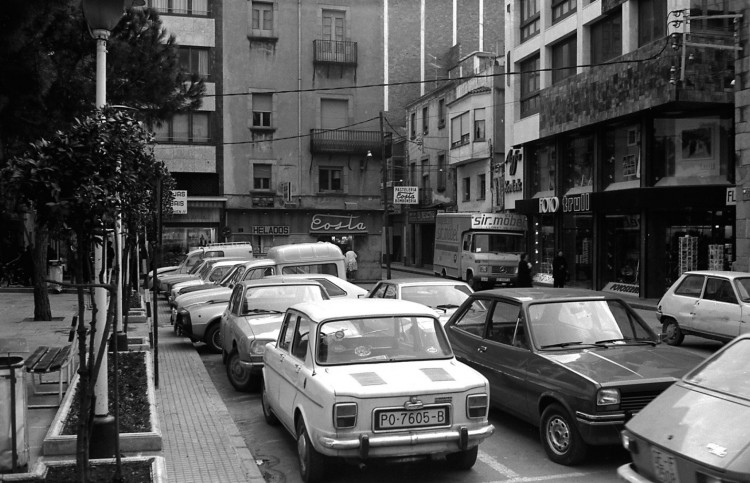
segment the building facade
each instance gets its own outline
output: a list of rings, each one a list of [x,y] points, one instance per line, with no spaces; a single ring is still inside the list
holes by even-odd
[[[736,208],[732,198],[735,191],[734,83],[737,40],[735,33],[739,2],[726,1],[712,2],[659,0],[569,0],[552,2],[507,0],[506,46],[507,85],[506,122],[506,185],[521,187],[505,193],[506,207],[527,215],[529,222],[529,250],[539,282],[550,282],[551,259],[559,249],[566,255],[573,285],[645,297],[658,297],[685,269],[726,269],[735,261]]]

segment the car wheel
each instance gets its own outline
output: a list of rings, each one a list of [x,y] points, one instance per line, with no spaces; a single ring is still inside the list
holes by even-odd
[[[174,332],[177,336],[181,336],[185,335],[183,333],[182,323],[180,321],[176,321],[173,327]]]
[[[266,421],[269,425],[274,426],[279,425],[279,420],[273,412],[268,401],[267,393],[266,388],[264,383],[261,389],[261,399],[263,414]]]
[[[229,381],[236,390],[241,391],[248,391],[252,384],[252,376],[249,370],[245,369],[240,363],[240,358],[236,349],[233,349],[229,354],[227,360],[226,371]]]
[[[482,286],[481,282],[475,277],[474,278],[473,273],[467,273],[466,279],[466,283],[473,289],[471,290],[477,291],[481,290]]]
[[[204,337],[206,343],[211,351],[215,353],[222,353],[222,340],[220,331],[220,327],[218,323],[215,323],[209,327]]]
[[[684,339],[684,335],[680,328],[678,324],[675,319],[668,318],[663,322],[662,327],[662,334],[663,341],[669,345],[676,346],[681,344]]]
[[[446,458],[448,463],[451,468],[458,470],[470,470],[474,465],[478,455],[478,445],[473,448],[455,453],[446,454]]]
[[[306,483],[316,483],[322,480],[324,473],[326,460],[325,456],[317,452],[312,445],[303,420],[301,418],[297,424],[297,448],[301,479]]]
[[[573,465],[579,463],[586,457],[587,445],[582,439],[574,422],[563,408],[557,404],[551,404],[542,413],[540,432],[542,443],[549,459],[556,463],[564,465]]]

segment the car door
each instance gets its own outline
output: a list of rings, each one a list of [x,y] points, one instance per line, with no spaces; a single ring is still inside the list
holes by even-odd
[[[303,370],[309,347],[310,330],[312,323],[303,313],[296,317],[295,323],[290,322],[287,331],[292,333],[286,336],[285,343],[289,341],[289,354],[281,360],[281,366],[282,376],[280,381],[279,406],[285,414],[293,415],[295,404],[300,392],[304,391],[304,381],[307,373]]]
[[[693,330],[702,334],[724,338],[733,338],[739,335],[742,313],[742,309],[731,283],[728,279],[714,276],[708,276],[702,298],[694,306],[693,318],[691,326]]]
[[[446,327],[446,331],[455,355],[458,360],[472,367],[485,375],[490,369],[483,366],[483,359],[478,358],[477,354],[480,347],[484,346],[484,339],[489,311],[492,301],[488,298],[478,296],[470,299],[460,308],[458,313]]]
[[[492,404],[523,416],[528,416],[528,407],[527,366],[531,354],[526,336],[525,323],[520,304],[509,301],[497,300],[491,306],[485,333],[475,355],[483,373],[490,383]]]
[[[678,285],[671,296],[665,296],[662,301],[664,314],[674,317],[680,325],[687,329],[692,328],[695,305],[700,301],[706,277],[701,274],[688,274]]]
[[[286,370],[285,361],[290,358],[290,352],[299,315],[293,312],[288,312],[285,316],[277,342],[276,346],[264,359],[264,369],[267,382],[267,389],[272,392],[269,396],[277,418],[288,428],[294,429],[293,413],[290,409],[292,401],[284,401],[293,395],[293,390],[286,378]]]
[[[370,295],[368,295],[368,297],[373,298],[383,298],[385,294],[386,288],[390,285],[382,282],[379,282],[372,290]]]
[[[231,322],[232,318],[240,316],[240,308],[244,299],[243,290],[243,285],[236,285],[233,290],[226,308],[222,315],[220,324],[220,330],[222,341],[222,347],[227,348],[225,352],[229,353],[230,349],[233,345],[232,341],[235,340],[235,335],[233,331],[233,325]]]

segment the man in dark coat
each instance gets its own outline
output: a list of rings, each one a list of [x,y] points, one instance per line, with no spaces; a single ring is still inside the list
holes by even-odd
[[[563,250],[559,250],[557,255],[553,259],[552,265],[553,277],[553,287],[563,288],[567,279],[568,275],[568,269],[567,262],[563,254]]]

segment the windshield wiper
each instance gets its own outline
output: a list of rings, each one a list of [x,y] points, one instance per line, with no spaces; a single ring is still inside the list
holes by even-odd
[[[251,309],[243,313],[243,315],[254,314],[268,313],[271,314],[283,314],[284,312],[276,310],[264,309]]]
[[[585,343],[581,341],[571,341],[567,342],[563,342],[554,344],[545,345],[540,347],[541,349],[554,348],[558,348],[556,347],[562,348],[575,345],[588,345],[600,347],[606,347],[608,346],[598,343]]]
[[[443,304],[439,305],[433,307],[436,309],[445,311],[446,312],[450,309],[454,309],[459,307],[458,305],[452,304]]]
[[[611,339],[596,341],[595,344],[605,344],[619,342],[633,343],[644,344],[649,344],[656,345],[656,342],[650,339],[636,338],[614,338],[616,339]]]

